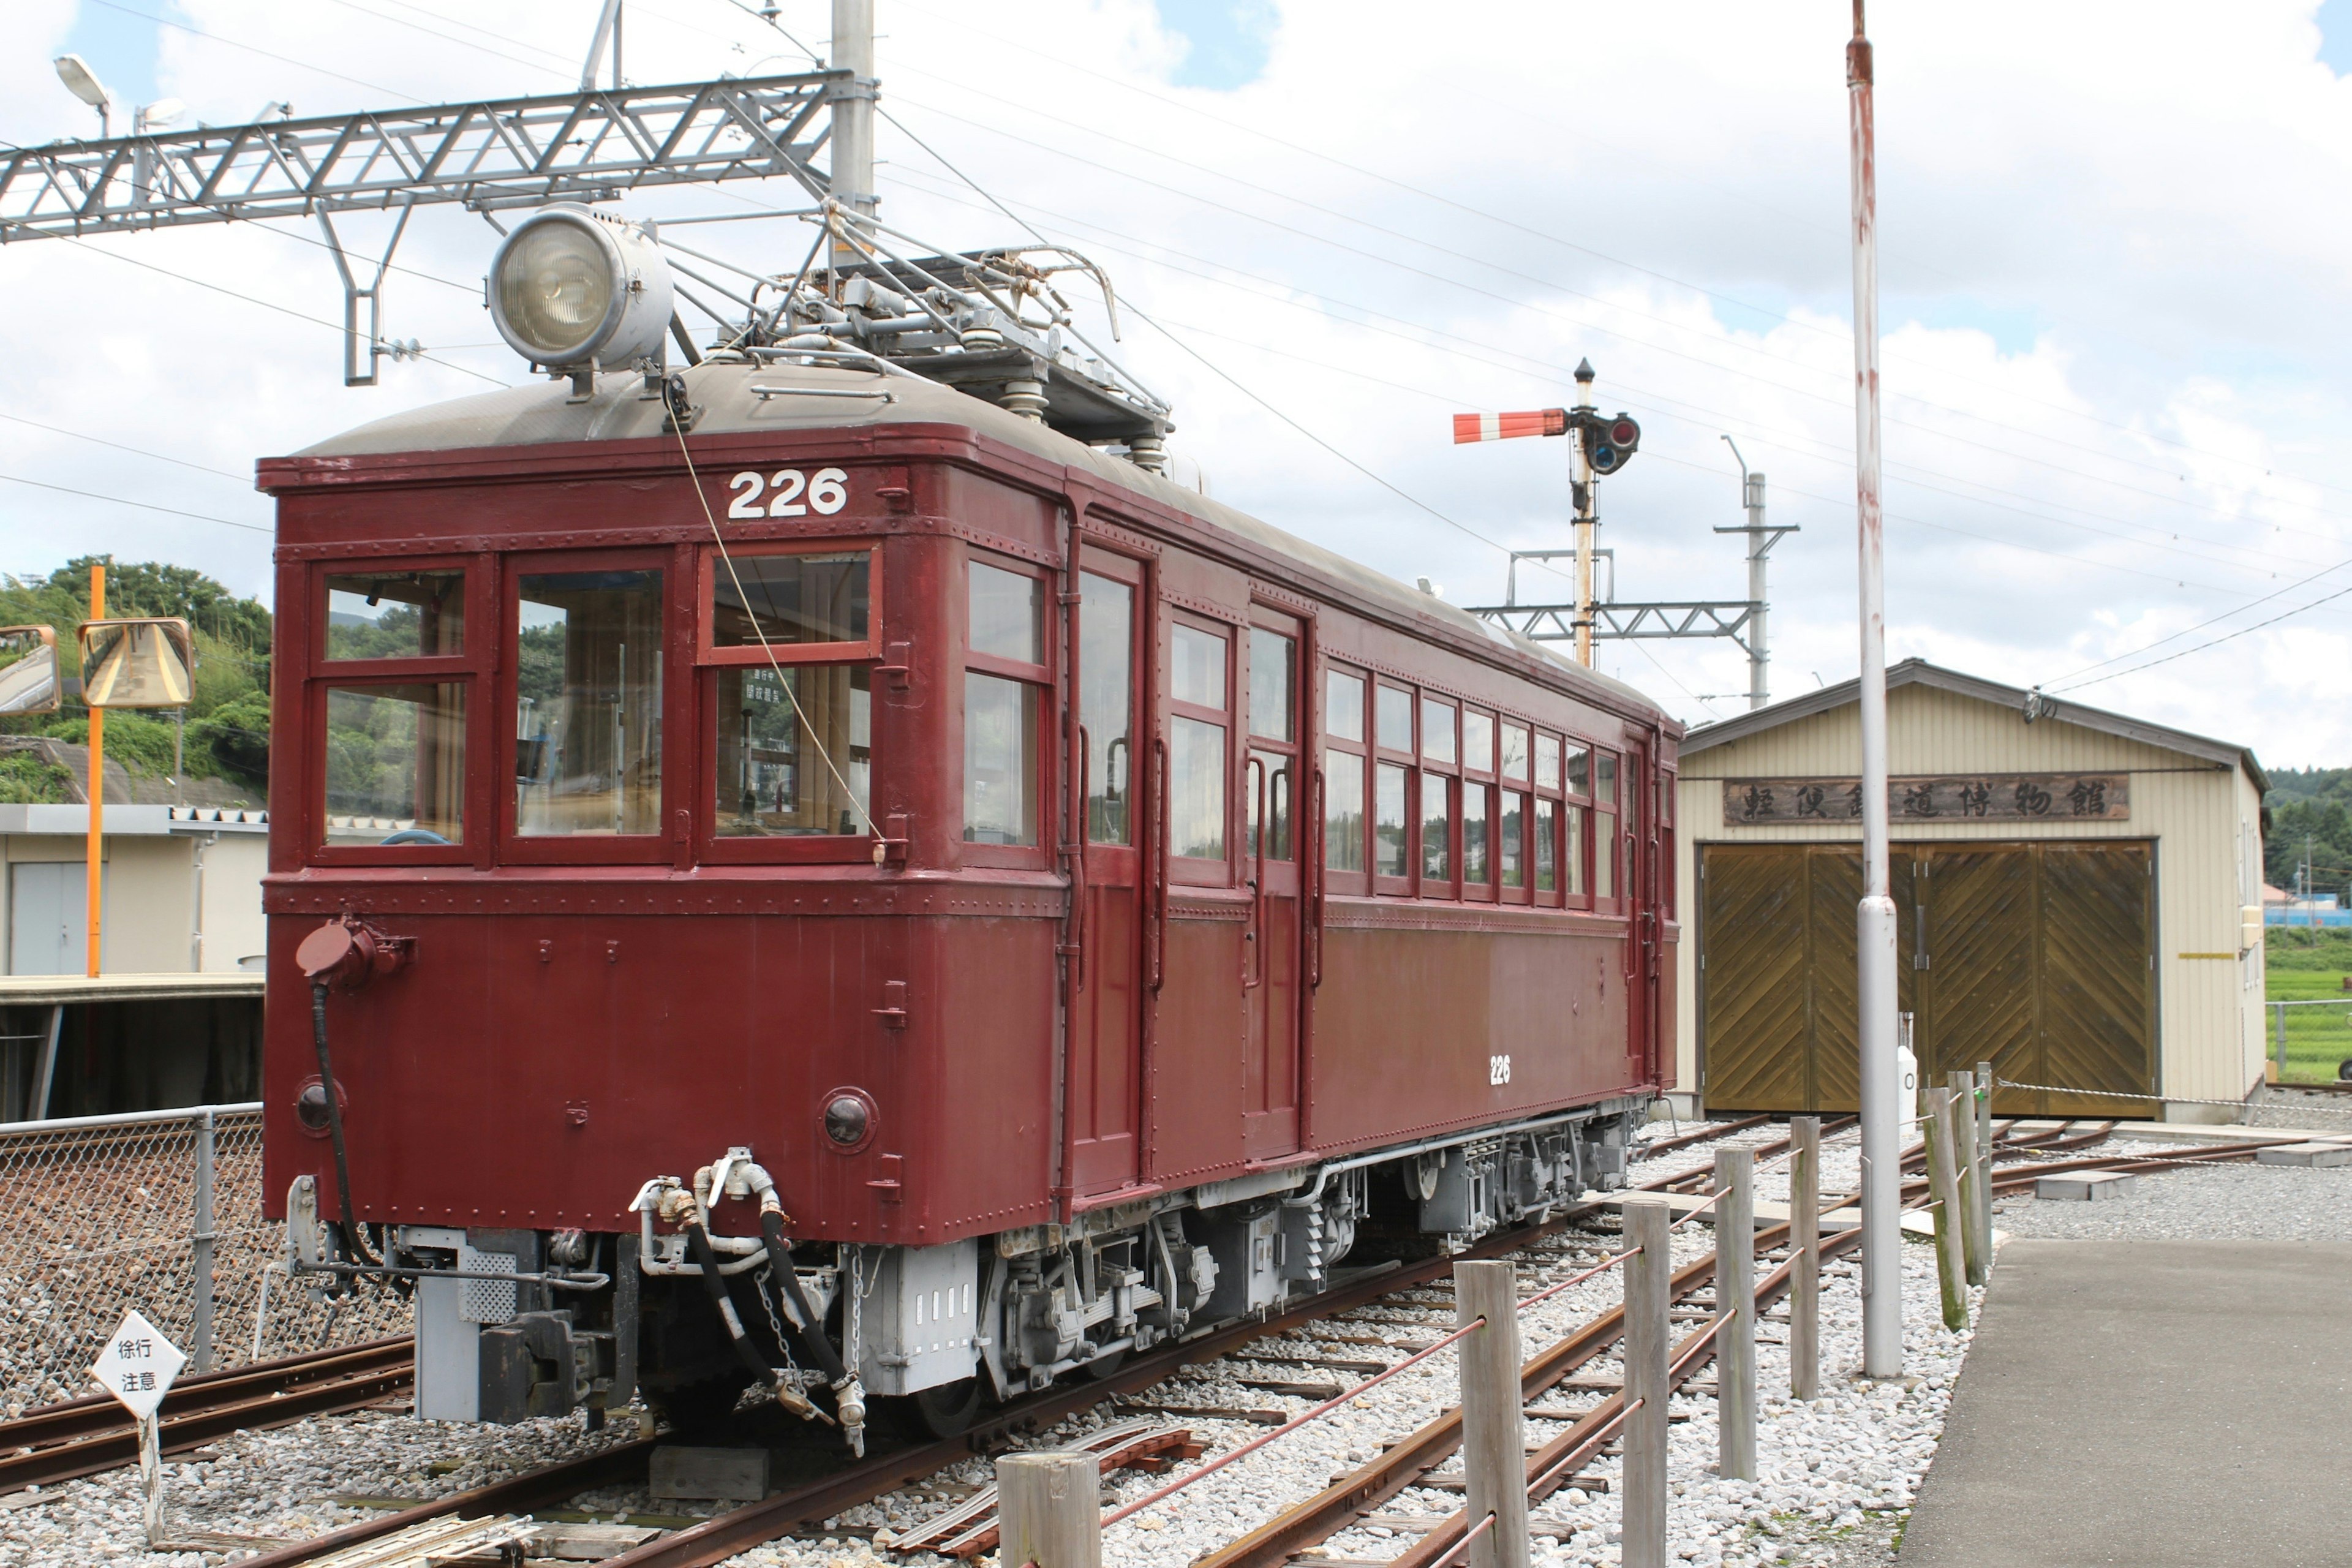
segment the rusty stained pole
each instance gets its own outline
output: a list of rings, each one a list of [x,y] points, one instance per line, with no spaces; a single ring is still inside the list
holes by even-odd
[[[1850,100],[1859,579],[1861,788],[1864,826],[1864,892],[1857,908],[1864,1321],[1864,1375],[1875,1378],[1897,1377],[1903,1370],[1899,1190],[1900,1120],[1895,1048],[1897,994],[1896,914],[1890,889],[1888,774],[1881,479],[1872,46],[1864,32],[1864,0],[1853,0],[1854,33],[1846,51]]]
[[[1579,399],[1571,416],[1570,436],[1574,448],[1572,495],[1574,513],[1573,531],[1576,556],[1576,600],[1573,626],[1575,659],[1581,665],[1591,668],[1594,662],[1594,624],[1596,616],[1594,584],[1596,511],[1594,473],[1587,443],[1590,426],[1579,416],[1594,413],[1593,386],[1595,373],[1588,359],[1583,359],[1574,374],[1579,388]]]

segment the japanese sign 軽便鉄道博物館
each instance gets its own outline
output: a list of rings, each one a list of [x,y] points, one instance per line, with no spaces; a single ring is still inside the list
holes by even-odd
[[[1892,821],[2014,822],[2049,820],[2126,820],[2129,816],[2129,774],[2123,773],[1957,775],[1890,779],[1887,804]],[[1856,821],[1861,817],[1861,784],[1853,778],[1773,778],[1723,780],[1723,811],[1727,826]]]

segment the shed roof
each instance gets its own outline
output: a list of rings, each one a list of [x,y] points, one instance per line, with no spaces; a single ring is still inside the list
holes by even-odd
[[[1886,669],[1887,689],[1920,685],[2023,712],[2031,700],[2039,700],[2033,721],[2054,721],[2163,748],[2227,766],[2243,767],[2258,790],[2268,791],[2267,777],[2250,748],[1964,674],[1914,658]],[[1859,679],[1828,686],[1767,707],[1691,729],[1681,742],[1681,755],[1686,757],[1802,719],[1833,710],[1858,700]]]

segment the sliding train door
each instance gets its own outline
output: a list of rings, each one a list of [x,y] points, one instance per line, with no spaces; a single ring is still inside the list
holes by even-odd
[[[1260,1160],[1293,1152],[1299,1147],[1302,1052],[1306,968],[1300,816],[1304,721],[1301,672],[1306,668],[1306,626],[1298,618],[1258,606],[1244,641],[1244,710],[1243,886],[1250,893],[1249,929],[1244,934],[1247,1032],[1244,1058],[1244,1147],[1248,1157]]]
[[[1142,1085],[1144,915],[1143,821],[1137,793],[1139,736],[1145,733],[1144,634],[1150,620],[1140,563],[1089,550],[1082,555],[1076,641],[1084,830],[1070,1081],[1067,1089],[1073,1191],[1080,1195],[1119,1189],[1139,1180]]]

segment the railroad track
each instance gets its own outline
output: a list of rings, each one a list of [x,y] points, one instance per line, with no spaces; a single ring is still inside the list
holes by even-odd
[[[231,1370],[193,1375],[176,1383],[161,1405],[161,1448],[165,1455],[183,1453],[242,1430],[287,1425],[312,1415],[347,1412],[409,1390],[413,1382],[413,1341],[398,1335],[347,1348],[272,1360]],[[137,1427],[123,1406],[109,1395],[100,1394],[38,1408],[26,1415],[0,1424],[0,1494],[82,1477],[138,1462]]]
[[[1128,1361],[1101,1379],[1048,1390],[999,1413],[956,1437],[892,1448],[681,1531],[654,1537],[605,1560],[610,1568],[706,1568],[765,1542],[816,1528],[828,1519],[1003,1447],[1012,1432],[1046,1426],[1109,1401],[1135,1398],[1185,1368],[1231,1359],[1328,1364],[1329,1360],[1249,1347],[1447,1279],[1456,1260],[1508,1256],[1554,1236],[1588,1211],[1496,1235],[1456,1256],[1371,1268],[1316,1300],[1263,1323],[1238,1324]],[[583,1490],[643,1484],[655,1442],[644,1438],[244,1559],[238,1568],[344,1567],[437,1530],[436,1556],[526,1525],[532,1511],[558,1507]],[[1203,1562],[1197,1568],[1268,1568],[1340,1530],[1425,1476],[1459,1444],[1459,1414],[1448,1413],[1318,1495]],[[1531,1496],[1539,1498],[1580,1478],[1581,1468],[1617,1436],[1624,1418],[1622,1393],[1598,1391],[1602,1398],[1528,1458]],[[1622,1335],[1622,1308],[1612,1308],[1549,1347],[1529,1363],[1522,1385],[1530,1395],[1557,1387]],[[2250,1158],[2262,1142],[2216,1146],[2185,1156],[2095,1158],[2042,1163],[1992,1177],[1996,1194],[2058,1171],[2103,1168],[2133,1170]],[[1670,1385],[1680,1389],[1712,1359],[1715,1326],[1707,1322],[1685,1338],[1673,1352]],[[1394,1562],[1393,1568],[1431,1568],[1466,1529],[1458,1511]],[[2084,1146],[2108,1135],[2113,1122],[2075,1133],[2061,1129],[2002,1146],[2021,1152]],[[1675,1270],[1674,1297],[1684,1303],[1713,1283],[1713,1254]],[[1759,1283],[1759,1311],[1786,1294],[1790,1270],[1784,1261]],[[1859,1247],[1858,1229],[1823,1235],[1824,1260]],[[1786,1246],[1785,1226],[1759,1231],[1759,1252]],[[1925,1196],[1924,1180],[1904,1183],[1904,1202]],[[1181,1415],[1184,1407],[1160,1405],[1139,1407]],[[1203,1410],[1202,1418],[1230,1418],[1240,1413]],[[447,1527],[478,1521],[479,1535]],[[972,1510],[966,1528],[985,1517]]]

